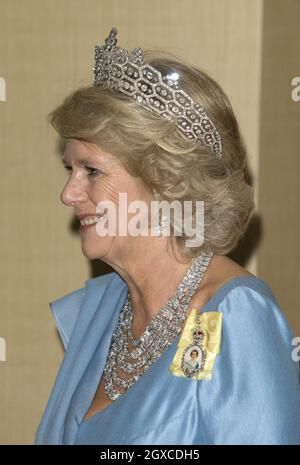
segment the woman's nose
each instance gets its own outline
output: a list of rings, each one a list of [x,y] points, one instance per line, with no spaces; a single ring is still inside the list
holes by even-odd
[[[87,194],[83,188],[82,184],[74,179],[70,178],[66,184],[63,190],[60,195],[60,199],[65,205],[70,206],[75,205],[73,204],[84,202],[88,199],[88,195]]]

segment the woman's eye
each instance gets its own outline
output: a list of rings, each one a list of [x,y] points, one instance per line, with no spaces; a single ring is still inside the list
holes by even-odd
[[[88,176],[93,176],[91,177],[99,175],[102,172],[98,169],[97,169],[89,167],[85,167],[85,168],[88,172]]]
[[[99,169],[93,168],[86,166],[85,169],[88,173],[88,176],[94,177],[95,176],[100,175],[98,174],[102,173]],[[64,165],[64,167],[70,174],[72,171],[72,167],[67,165]]]

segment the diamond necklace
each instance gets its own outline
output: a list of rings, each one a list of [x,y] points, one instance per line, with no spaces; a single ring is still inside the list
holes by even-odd
[[[133,313],[129,291],[120,314],[118,324],[113,336],[104,370],[104,378],[105,392],[111,400],[116,400],[123,392],[118,390],[118,387],[125,390],[131,387],[134,383],[152,364],[176,338],[183,328],[187,309],[193,296],[196,292],[213,255],[209,249],[193,259],[191,264],[179,285],[175,293],[168,301],[155,315],[139,339],[134,339],[132,335],[132,325]],[[120,368],[126,374],[125,378],[121,377],[118,372],[117,368]],[[133,347],[133,351],[129,351],[129,343]]]

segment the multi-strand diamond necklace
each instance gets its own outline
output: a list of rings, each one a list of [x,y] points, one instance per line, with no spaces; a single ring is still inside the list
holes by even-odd
[[[188,307],[193,296],[197,291],[212,257],[213,253],[209,249],[193,259],[191,264],[173,296],[168,301],[155,315],[139,339],[134,339],[132,335],[132,325],[133,313],[129,291],[123,307],[121,311],[117,327],[112,337],[112,341],[104,370],[104,378],[105,392],[111,400],[115,400],[126,390],[132,386],[137,380],[168,347],[182,331]],[[124,378],[119,374],[120,369],[127,375]],[[118,387],[124,390],[119,392]],[[134,350],[129,350],[130,345]]]

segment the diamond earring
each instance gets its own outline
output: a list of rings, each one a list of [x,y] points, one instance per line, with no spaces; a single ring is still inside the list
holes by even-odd
[[[153,227],[152,230],[154,235],[157,236],[163,236],[166,231],[167,231],[169,222],[168,219],[168,217],[164,215],[162,215],[162,217],[160,220],[158,225]]]
[[[152,230],[154,235],[157,236],[163,236],[164,234],[167,230],[169,223],[169,219],[167,215],[162,214],[157,226],[153,226]],[[159,201],[160,197],[160,194],[155,190],[153,191],[156,201]],[[157,215],[157,210],[156,213]]]

